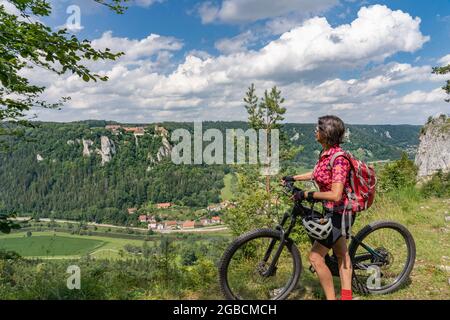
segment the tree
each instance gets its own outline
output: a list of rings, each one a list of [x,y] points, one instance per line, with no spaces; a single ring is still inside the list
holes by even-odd
[[[50,108],[59,108],[70,97],[62,97],[60,101],[54,102],[49,102],[39,99],[46,87],[34,85],[20,73],[27,69],[40,68],[59,75],[63,75],[70,72],[77,75],[85,81],[106,81],[107,77],[92,72],[83,64],[89,60],[95,61],[100,60],[114,60],[124,53],[112,53],[108,48],[104,50],[97,50],[93,48],[88,40],[79,40],[76,36],[68,34],[66,29],[55,31],[37,20],[41,17],[46,17],[51,14],[52,8],[49,0],[8,0],[18,10],[19,15],[7,12],[4,5],[0,5],[0,121],[7,121],[0,126],[0,135],[11,134],[20,134],[18,130],[22,125],[31,126],[26,118],[26,114],[35,107]],[[118,13],[122,13],[125,8],[121,4],[125,0],[94,0],[95,2],[107,6]]]
[[[279,91],[275,85],[269,92],[265,89],[264,96],[258,105],[258,98],[255,93],[255,85],[252,83],[247,92],[244,101],[246,103],[245,107],[249,115],[248,120],[250,127],[256,130],[262,129],[266,131],[266,136],[270,138],[272,130],[280,128],[280,121],[284,120],[283,116],[287,109],[281,106],[285,100],[281,96],[281,91]],[[266,174],[266,190],[270,197],[270,176]],[[272,153],[271,144],[268,144],[268,156],[271,160]]]
[[[248,230],[269,225],[274,222],[275,215],[272,209],[273,202],[279,205],[279,201],[273,198],[270,191],[279,188],[279,181],[271,181],[269,174],[265,176],[265,182],[260,181],[259,166],[249,165],[240,165],[235,168],[237,178],[236,199],[236,206],[229,209],[224,217],[227,224],[235,235],[239,235]],[[281,122],[287,109],[281,106],[285,99],[281,97],[281,92],[274,86],[269,93],[266,89],[263,99],[258,103],[259,99],[255,93],[255,87],[253,83],[249,88],[244,99],[246,109],[248,113],[248,125],[255,130],[264,129],[269,137],[271,130],[278,129],[282,129]],[[284,154],[287,158],[294,155],[293,149],[281,131],[280,138],[280,155]],[[269,159],[272,154],[269,149]],[[295,152],[298,152],[298,148],[296,148]],[[265,189],[261,187],[265,185]]]
[[[450,73],[450,63],[449,65],[440,67],[433,67],[432,73],[437,74],[446,74]],[[441,88],[449,95],[450,95],[450,80],[447,80],[445,85]],[[447,102],[450,102],[450,98],[444,100]]]

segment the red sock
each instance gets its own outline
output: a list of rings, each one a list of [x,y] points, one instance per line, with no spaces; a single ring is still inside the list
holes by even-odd
[[[352,300],[352,290],[341,289],[341,300]]]

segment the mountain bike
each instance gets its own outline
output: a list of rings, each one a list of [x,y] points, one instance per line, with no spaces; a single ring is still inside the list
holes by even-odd
[[[219,263],[219,279],[221,291],[226,299],[237,300],[280,300],[288,298],[289,294],[297,287],[302,271],[302,262],[298,248],[289,236],[298,219],[314,213],[314,204],[310,208],[303,205],[304,200],[294,202],[291,212],[286,212],[277,226],[273,229],[267,228],[250,231],[236,238],[226,249]],[[385,294],[394,292],[407,282],[414,266],[416,253],[414,240],[410,232],[402,225],[393,221],[376,221],[365,226],[354,237],[352,234],[349,250],[353,268],[352,286],[354,291],[364,295],[371,294]],[[333,276],[339,277],[337,256],[328,254],[324,259]],[[284,192],[291,195],[295,188],[292,182],[284,184]],[[311,266],[310,271],[315,272]]]

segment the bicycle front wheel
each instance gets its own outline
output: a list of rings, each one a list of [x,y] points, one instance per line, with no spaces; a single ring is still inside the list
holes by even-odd
[[[302,265],[300,255],[297,248],[290,239],[284,241],[283,248],[273,270],[269,268],[280,245],[281,239],[281,232],[270,229],[259,229],[249,232],[235,239],[226,250],[219,264],[219,278],[221,290],[226,299],[237,300],[281,300],[286,298],[295,287],[300,277]]]

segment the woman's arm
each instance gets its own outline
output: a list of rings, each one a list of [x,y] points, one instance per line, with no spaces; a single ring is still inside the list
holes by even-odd
[[[313,195],[313,199],[320,200],[325,200],[332,201],[336,202],[341,200],[343,193],[344,188],[344,184],[339,182],[332,184],[332,189],[331,191],[323,192],[314,192]],[[313,191],[305,191],[305,198],[307,198],[308,194],[312,192]]]
[[[310,172],[298,175],[293,176],[294,180],[297,181],[301,181],[312,180],[313,176],[313,172],[312,171]]]

